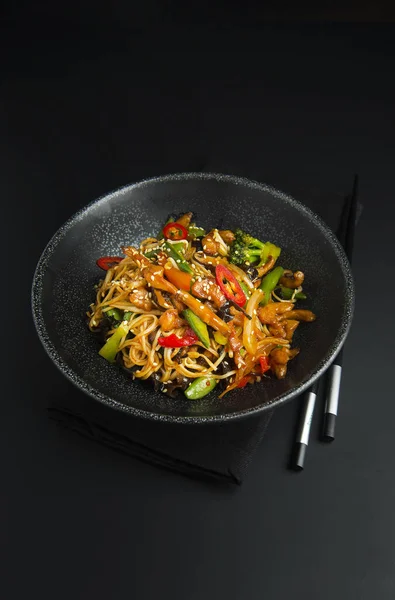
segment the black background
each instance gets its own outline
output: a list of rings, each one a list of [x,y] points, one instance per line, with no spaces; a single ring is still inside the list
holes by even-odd
[[[394,29],[393,25],[276,23],[276,13],[248,13],[249,3],[214,10],[206,3],[196,6],[193,22],[178,3],[149,3],[104,11],[87,2],[81,10],[64,6],[61,16],[49,5],[9,4],[1,38],[0,191],[2,202],[3,256],[16,257],[3,263],[3,335],[1,427],[1,532],[2,551],[0,593],[6,600],[26,598],[36,591],[43,598],[150,598],[251,600],[302,597],[306,600],[341,598],[389,600],[395,598],[394,439],[395,406],[391,382],[394,358],[393,273],[394,205]],[[350,189],[354,172],[360,173],[360,195],[364,208],[356,234],[354,267],[357,301],[353,327],[346,345],[341,407],[336,441],[330,447],[317,442],[321,406],[317,408],[305,471],[298,475],[285,469],[299,403],[294,402],[277,411],[241,489],[221,489],[155,469],[53,427],[44,413],[50,398],[79,394],[50,363],[36,337],[30,314],[29,292],[35,264],[50,235],[77,209],[110,189],[148,176],[202,168],[248,176],[274,185],[308,203],[335,228],[342,197]]]

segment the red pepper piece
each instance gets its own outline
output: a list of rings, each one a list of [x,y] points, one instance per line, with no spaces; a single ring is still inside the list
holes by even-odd
[[[239,388],[243,388],[249,383],[250,379],[250,377],[248,376],[244,376],[240,381],[236,387]]]
[[[246,302],[246,297],[239,283],[233,274],[226,266],[220,264],[216,266],[216,280],[219,286],[226,297],[230,300],[236,303],[238,306],[243,307]]]
[[[172,348],[177,348],[186,346],[190,346],[196,343],[199,339],[195,333],[189,327],[185,332],[184,336],[181,338],[174,334],[164,337],[159,337],[158,342],[160,346]]]
[[[96,264],[102,269],[106,271],[123,260],[123,258],[122,257],[112,256],[106,256],[99,258],[96,262]]]
[[[265,356],[260,356],[259,358],[261,370],[262,375],[263,374],[270,369],[270,365],[267,357]]]
[[[188,233],[186,228],[178,222],[173,222],[166,225],[163,230],[163,234],[166,239],[175,240],[180,240],[187,239]]]

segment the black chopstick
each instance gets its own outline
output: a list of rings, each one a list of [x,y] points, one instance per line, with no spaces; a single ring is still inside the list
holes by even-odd
[[[337,414],[341,379],[343,350],[342,348],[329,368],[325,380],[325,403],[322,439],[326,441],[333,441],[335,437],[336,418]],[[310,428],[314,412],[315,404],[320,382],[316,381],[313,386],[304,394],[297,436],[292,457],[292,468],[298,471],[303,470],[309,440]],[[354,175],[352,194],[346,198],[344,204],[337,236],[345,251],[351,264],[358,203],[358,175]]]
[[[343,350],[342,348],[333,363],[329,368],[326,376],[325,391],[325,403],[323,424],[322,439],[329,442],[333,441],[335,437],[336,420],[338,409],[341,380],[343,355]],[[355,174],[352,193],[345,205],[344,212],[348,210],[348,214],[343,214],[344,218],[341,221],[341,226],[337,235],[339,240],[343,246],[350,263],[352,260],[354,237],[357,213],[358,195],[358,176]]]

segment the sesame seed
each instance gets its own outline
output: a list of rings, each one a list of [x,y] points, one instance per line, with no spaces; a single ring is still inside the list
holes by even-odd
[[[209,300],[213,299],[212,298],[209,294],[208,299]]]
[[[154,281],[154,276],[151,275],[150,278],[151,281]]]
[[[179,259],[177,259],[176,262],[179,263],[182,261]]]
[[[240,364],[236,366],[238,367],[237,368],[239,369],[243,366]]]
[[[204,308],[204,306],[202,305],[200,305],[199,309],[203,310]]]

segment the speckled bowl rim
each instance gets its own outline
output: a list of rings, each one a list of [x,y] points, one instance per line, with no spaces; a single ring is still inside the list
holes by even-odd
[[[135,183],[125,185],[94,200],[77,212],[60,227],[43,250],[36,267],[32,283],[31,302],[34,323],[40,340],[51,360],[68,379],[81,390],[99,402],[127,414],[155,421],[185,424],[203,424],[233,421],[260,414],[284,404],[307,390],[326,370],[332,363],[341,349],[350,330],[354,310],[355,298],[354,283],[350,265],[343,249],[335,235],[319,216],[295,198],[269,185],[242,177],[225,174],[213,173],[188,172],[148,178]],[[331,245],[338,259],[344,274],[346,283],[345,304],[342,320],[336,337],[325,356],[316,366],[308,380],[279,395],[276,399],[255,407],[232,413],[201,416],[181,416],[156,413],[139,409],[122,403],[99,391],[89,384],[65,363],[50,340],[43,315],[41,300],[43,288],[43,280],[50,258],[63,237],[74,224],[83,219],[93,205],[103,203],[125,191],[148,186],[153,183],[159,183],[194,180],[215,180],[243,186],[269,193],[278,199],[292,206],[312,220]]]

